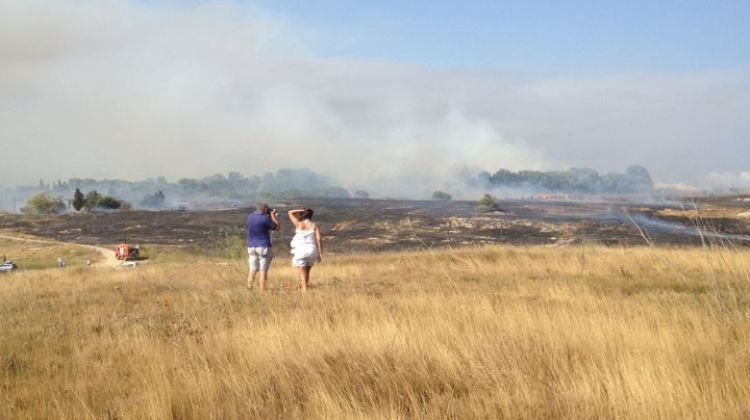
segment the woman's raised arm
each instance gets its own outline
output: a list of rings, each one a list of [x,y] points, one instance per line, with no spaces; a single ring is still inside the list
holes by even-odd
[[[305,211],[305,209],[296,209],[292,210],[288,210],[288,216],[290,220],[295,227],[295,228],[299,227],[300,221],[297,219],[296,214],[301,213]]]

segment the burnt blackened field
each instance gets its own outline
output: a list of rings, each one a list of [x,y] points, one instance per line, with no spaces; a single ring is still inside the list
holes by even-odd
[[[477,214],[475,202],[454,201],[450,202],[340,199],[300,199],[293,202],[271,203],[281,211],[282,230],[276,237],[277,246],[284,249],[292,234],[292,229],[284,210],[294,207],[310,207],[316,210],[315,219],[323,229],[328,249],[340,252],[347,251],[416,249],[501,243],[561,245],[589,242],[611,245],[689,245],[700,246],[707,243],[720,243],[732,246],[750,246],[750,218],[742,215],[750,209],[750,202],[729,198],[704,203],[646,204],[591,202],[558,202],[511,200],[499,202],[497,211]],[[68,242],[91,244],[114,244],[124,240],[144,244],[180,245],[195,247],[211,246],[236,240],[244,234],[244,221],[250,207],[209,211],[135,211],[103,213],[69,214],[51,217],[0,216],[0,229]]]

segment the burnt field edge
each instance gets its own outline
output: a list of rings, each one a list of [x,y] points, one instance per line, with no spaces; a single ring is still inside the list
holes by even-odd
[[[656,245],[702,246],[708,242],[730,244],[734,246],[750,246],[750,230],[747,220],[730,217],[708,217],[698,219],[677,213],[686,206],[680,203],[548,202],[521,200],[500,200],[494,212],[477,213],[475,201],[442,201],[339,199],[309,198],[270,203],[281,211],[293,207],[305,206],[316,209],[316,220],[324,230],[328,249],[336,252],[355,251],[380,251],[496,244],[525,245],[561,245],[590,242],[606,245],[642,245],[650,242]],[[154,245],[166,245],[200,249],[238,246],[244,234],[245,216],[252,209],[248,206],[211,210],[182,211],[178,210],[103,212],[42,216],[0,215],[0,229],[65,242],[91,245],[114,244],[125,241]],[[292,233],[287,220],[275,239],[275,246],[284,249]],[[741,210],[728,205],[729,213]],[[660,214],[666,210],[676,214]]]

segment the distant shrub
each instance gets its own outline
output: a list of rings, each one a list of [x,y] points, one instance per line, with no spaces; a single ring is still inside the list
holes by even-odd
[[[478,205],[483,206],[491,206],[495,204],[495,198],[489,194],[484,194],[484,196],[478,201]]]
[[[114,210],[121,209],[123,205],[122,201],[112,197],[108,196],[103,196],[99,201],[96,206],[97,208],[109,210]]]
[[[127,203],[114,197],[102,195],[95,190],[93,190],[86,194],[83,207],[88,211],[91,211],[95,209],[111,210],[130,209],[131,206]]]
[[[320,190],[311,192],[311,195],[314,196],[329,198],[350,198],[350,194],[346,189],[338,187],[329,187]]]
[[[65,203],[59,198],[53,197],[47,193],[38,193],[30,198],[26,203],[26,207],[22,208],[22,212],[26,214],[56,214],[64,212],[66,208]]]
[[[449,194],[442,191],[434,191],[431,196],[432,200],[441,201],[451,201],[453,197]]]
[[[498,204],[495,198],[489,194],[485,194],[478,202],[478,204],[474,212],[478,213],[502,212],[502,210]]]
[[[361,190],[358,190],[354,192],[354,196],[355,198],[364,199],[369,199],[370,197],[369,193],[365,191]]]
[[[160,190],[155,193],[146,195],[141,202],[144,207],[153,208],[160,208],[164,207],[165,200],[166,198],[163,192]]]

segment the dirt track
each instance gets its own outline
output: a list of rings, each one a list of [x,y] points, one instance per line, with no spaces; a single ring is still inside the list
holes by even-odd
[[[116,268],[121,265],[121,261],[117,260],[112,249],[108,249],[103,247],[95,246],[93,248],[102,255],[103,260],[96,262],[95,266],[99,267]],[[89,246],[85,245],[80,245],[83,246]]]
[[[35,238],[20,236],[15,236],[4,234],[0,234],[0,238],[3,239],[32,243],[47,244],[57,244],[69,246],[73,245],[95,250],[101,254],[102,259],[92,264],[91,266],[107,268],[118,268],[122,263],[115,258],[114,251],[103,247],[81,244],[73,244],[47,239]]]

